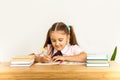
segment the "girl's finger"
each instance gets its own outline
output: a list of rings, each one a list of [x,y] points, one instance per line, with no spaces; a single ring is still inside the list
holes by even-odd
[[[54,57],[53,57],[52,61],[55,62],[58,60],[60,60],[60,56],[56,56]]]

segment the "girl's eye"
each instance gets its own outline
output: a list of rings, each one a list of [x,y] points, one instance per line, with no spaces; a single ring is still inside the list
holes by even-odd
[[[64,39],[59,39],[60,42],[64,41],[62,40]]]

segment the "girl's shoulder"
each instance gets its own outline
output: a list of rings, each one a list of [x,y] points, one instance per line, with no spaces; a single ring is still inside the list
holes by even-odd
[[[72,52],[77,53],[79,53],[83,51],[82,48],[78,45],[70,45],[70,47],[72,51]]]
[[[70,45],[68,46],[74,49],[74,48],[77,49],[81,47],[78,45]]]

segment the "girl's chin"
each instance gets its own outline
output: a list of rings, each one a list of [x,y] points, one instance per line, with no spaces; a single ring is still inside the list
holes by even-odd
[[[56,48],[56,50],[63,50],[60,48]]]

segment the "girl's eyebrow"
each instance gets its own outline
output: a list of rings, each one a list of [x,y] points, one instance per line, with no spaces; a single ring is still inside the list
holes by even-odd
[[[60,38],[58,39],[62,39],[64,38]]]
[[[62,38],[58,38],[58,40],[64,39]],[[53,40],[57,40],[55,39],[50,39]]]

